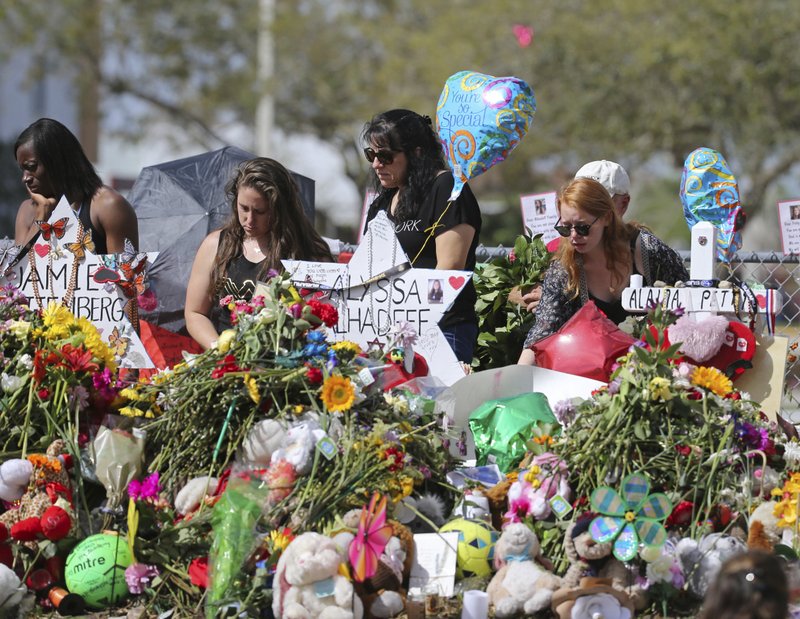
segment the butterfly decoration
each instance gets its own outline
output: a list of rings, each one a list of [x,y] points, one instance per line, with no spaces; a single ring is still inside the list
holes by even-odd
[[[127,298],[130,299],[137,297],[145,291],[146,287],[143,273],[139,273],[131,279],[122,278],[115,283],[120,287]]]
[[[55,239],[60,239],[64,236],[69,219],[68,217],[64,217],[51,224],[46,221],[35,221],[41,231],[42,236],[45,240],[50,241],[52,235],[55,235]]]
[[[631,561],[636,555],[640,541],[644,546],[661,547],[667,539],[667,533],[662,523],[672,512],[673,507],[669,498],[663,493],[650,494],[650,481],[645,475],[633,473],[622,479],[621,495],[614,489],[603,485],[592,492],[590,499],[591,509],[600,514],[592,520],[589,529],[590,535],[595,542],[602,543],[613,541],[613,555],[622,562]]]
[[[122,358],[128,350],[130,339],[126,337],[123,337],[119,330],[119,328],[115,326],[112,331],[108,339],[108,344],[109,348],[116,358]]]
[[[95,248],[95,244],[92,240],[92,236],[90,231],[86,231],[81,235],[79,235],[75,243],[67,243],[66,245],[67,249],[75,255],[76,259],[80,260],[84,258],[86,251],[94,252]]]
[[[16,263],[21,250],[21,246],[14,245],[10,243],[0,248],[0,274],[6,275],[8,272]]]
[[[387,497],[375,492],[372,497],[369,506],[364,506],[361,512],[357,534],[351,543],[348,552],[350,564],[353,568],[353,577],[358,582],[363,582],[376,574],[379,559],[394,532],[390,524],[386,524],[386,513]]]

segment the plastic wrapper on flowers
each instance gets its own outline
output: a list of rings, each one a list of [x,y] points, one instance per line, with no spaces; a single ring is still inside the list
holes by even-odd
[[[541,424],[557,425],[557,421],[551,410],[544,395],[540,393],[527,393],[517,396],[489,401],[478,407],[470,416],[469,425],[474,438],[478,465],[483,465],[490,461],[497,464],[502,471],[508,471],[519,463],[526,453],[526,441],[535,433],[534,428]]]

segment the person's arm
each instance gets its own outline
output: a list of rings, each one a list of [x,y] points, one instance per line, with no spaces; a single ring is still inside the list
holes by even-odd
[[[117,192],[110,188],[102,187],[94,198],[92,204],[92,216],[97,218],[97,222],[106,235],[107,249],[109,253],[120,253],[124,251],[125,240],[129,239],[135,248],[139,248],[138,221],[136,212],[127,200]]]
[[[187,288],[184,315],[187,329],[192,338],[196,341],[205,349],[209,349],[219,336],[210,318],[213,301],[213,293],[211,287],[213,263],[216,255],[219,241],[219,230],[208,235],[200,245],[194,260]]]
[[[15,244],[22,246],[29,242],[39,229],[35,221],[47,221],[51,215],[57,204],[57,200],[53,198],[46,198],[39,194],[31,192],[26,184],[26,189],[28,190],[29,198],[21,203],[17,215],[15,223]]]
[[[441,233],[435,238],[437,262],[436,269],[451,269],[462,270],[466,267],[467,256],[475,234],[475,229],[470,225],[464,223],[456,225],[452,228]]]
[[[535,359],[532,347],[536,342],[556,332],[577,310],[580,306],[580,299],[570,299],[566,291],[568,279],[566,272],[559,262],[554,262],[547,270],[541,288],[541,299],[537,309],[535,321],[526,338],[518,364],[533,364]]]

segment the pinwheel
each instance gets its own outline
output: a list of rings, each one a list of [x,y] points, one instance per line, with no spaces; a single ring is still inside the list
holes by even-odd
[[[613,555],[622,562],[629,561],[635,557],[640,542],[646,546],[657,547],[663,545],[667,538],[666,530],[661,523],[672,511],[672,503],[664,493],[649,494],[650,482],[644,474],[632,474],[625,477],[622,481],[621,495],[611,487],[601,486],[592,492],[590,500],[592,509],[599,514],[590,524],[589,531],[593,540],[599,543],[613,542]]]
[[[372,497],[369,507],[365,506],[362,510],[357,533],[349,548],[349,559],[353,569],[353,577],[358,582],[363,582],[375,575],[378,565],[378,561],[392,535],[393,530],[391,525],[386,524],[386,510],[387,498],[376,492]]]

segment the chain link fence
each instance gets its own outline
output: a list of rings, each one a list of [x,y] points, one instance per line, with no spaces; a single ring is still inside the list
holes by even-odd
[[[787,337],[789,341],[783,398],[781,407],[783,416],[795,424],[800,424],[800,349],[798,345],[800,341],[800,256],[794,255],[786,256],[773,252],[738,253],[731,262],[730,269],[721,263],[717,267],[717,277],[722,280],[731,278],[748,283],[761,283],[767,287],[779,290],[782,297],[782,308],[776,319],[775,334]],[[479,262],[486,262],[498,257],[504,257],[512,248],[480,246],[476,255]],[[690,251],[680,251],[681,255],[689,268]]]

